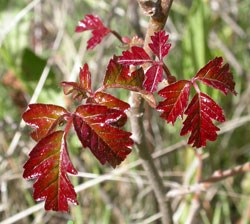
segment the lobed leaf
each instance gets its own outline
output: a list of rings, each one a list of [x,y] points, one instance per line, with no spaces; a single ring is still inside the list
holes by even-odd
[[[76,194],[72,185],[66,173],[77,174],[77,172],[73,166],[70,160],[67,149],[67,144],[65,139],[65,135],[63,131],[57,131],[48,135],[38,142],[36,146],[32,150],[29,155],[30,156],[29,160],[25,163],[23,177],[27,179],[37,179],[34,185],[34,199],[37,201],[45,200],[45,210],[64,211],[68,211],[69,207],[67,202],[72,202],[73,204],[77,204]]]
[[[115,109],[111,109],[105,106],[88,104],[86,105],[82,105],[77,108],[73,121],[74,127],[79,139],[84,147],[88,147],[95,156],[100,162],[101,164],[105,164],[107,162],[114,168],[122,162],[131,151],[130,147],[134,143],[130,137],[131,133],[124,131],[117,127],[117,123],[120,119],[124,117],[124,112]]]
[[[203,93],[197,93],[193,98],[188,107],[185,113],[187,117],[183,124],[183,127],[181,131],[181,135],[186,135],[189,131],[191,134],[189,138],[188,144],[193,144],[193,147],[197,147],[197,148],[206,146],[206,140],[215,141],[217,137],[217,133],[220,129],[213,124],[212,119],[220,122],[224,122],[225,118],[222,110],[220,106],[213,101],[209,96]]]
[[[105,86],[116,88],[123,88],[128,89],[134,91],[139,91],[143,90],[142,85],[144,77],[143,69],[142,68],[138,69],[131,73],[130,74],[129,66],[124,66],[118,63],[116,59],[116,58],[110,60],[109,64],[108,64],[103,84]]]
[[[153,52],[159,59],[161,61],[168,53],[171,46],[171,44],[170,43],[166,43],[169,37],[164,30],[162,30],[158,32],[155,32],[153,36],[151,36],[152,43],[149,44],[149,46]]]
[[[48,104],[30,104],[28,110],[23,113],[22,117],[26,124],[35,129],[31,134],[31,137],[36,141],[38,141],[43,138],[49,133],[55,130],[55,129],[59,123],[63,120],[63,116],[68,113],[64,108],[59,106]]]
[[[161,31],[157,32],[151,37],[152,43],[149,44],[149,46],[155,55],[157,56],[159,60],[158,61],[152,60],[145,50],[141,47],[135,46],[131,47],[131,50],[123,51],[122,56],[118,57],[118,63],[122,64],[123,65],[132,65],[136,66],[145,64],[146,63],[150,63],[151,65],[148,69],[145,75],[145,79],[143,83],[143,88],[144,86],[145,90],[152,93],[152,92],[156,91],[158,84],[162,81],[163,77],[163,68],[164,64],[163,59],[168,53],[171,46],[171,44],[170,43],[166,43],[168,39],[168,36],[165,31]]]
[[[125,51],[122,52],[122,56],[118,57],[118,63],[122,64],[123,65],[132,65],[136,66],[137,65],[141,65],[145,63],[151,63],[153,62],[149,55],[146,52],[142,47],[134,46],[133,46],[129,52],[129,50]]]
[[[184,111],[186,109],[190,92],[190,82],[186,80],[181,80],[165,87],[165,88],[158,92],[159,95],[167,99],[161,102],[160,102],[156,109],[162,112],[161,117],[167,121],[168,123],[172,122],[173,125],[179,116],[183,117]]]
[[[161,65],[156,64],[156,65],[151,66],[147,71],[145,75],[145,79],[143,83],[143,87],[144,87],[146,91],[151,92],[155,92],[158,86],[159,82],[161,82],[163,78],[163,69]]]
[[[92,31],[92,37],[88,40],[87,49],[92,49],[101,42],[104,37],[109,33],[112,31],[109,28],[105,27],[103,23],[99,17],[89,14],[85,16],[83,20],[81,20],[75,30],[77,32],[82,32],[90,30]]]
[[[230,92],[236,96],[236,92],[234,88],[235,87],[235,83],[233,80],[233,76],[231,72],[228,64],[222,65],[223,61],[222,57],[216,57],[216,58],[212,60],[206,65],[201,69],[198,72],[194,78],[194,80],[197,80],[209,86],[219,90],[225,94],[226,95]]]

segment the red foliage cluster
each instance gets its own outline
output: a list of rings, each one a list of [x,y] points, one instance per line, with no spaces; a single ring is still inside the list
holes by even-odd
[[[30,135],[37,143],[29,155],[30,157],[24,166],[24,178],[31,179],[37,179],[34,185],[34,198],[37,200],[45,200],[45,209],[49,210],[64,211],[68,211],[68,201],[77,204],[76,194],[68,178],[67,173],[77,174],[70,160],[68,152],[66,138],[72,124],[83,147],[88,147],[101,164],[109,163],[114,168],[122,162],[130,152],[133,142],[130,136],[132,134],[121,129],[127,121],[127,116],[125,112],[130,106],[116,97],[104,92],[105,88],[112,84],[119,86],[133,86],[133,81],[127,77],[129,75],[124,73],[125,79],[116,82],[114,70],[108,68],[104,81],[104,86],[99,90],[93,92],[91,88],[91,75],[86,63],[79,73],[79,82],[62,82],[65,94],[72,94],[73,98],[79,100],[86,99],[86,103],[77,107],[74,112],[70,112],[60,106],[45,104],[31,104],[28,109],[23,115],[24,121],[30,126],[35,129]],[[112,59],[110,63],[116,63]],[[122,72],[118,69],[117,73]]]
[[[161,112],[161,117],[173,125],[178,117],[183,118],[183,114],[187,115],[180,135],[185,135],[190,132],[188,143],[196,147],[205,147],[207,140],[214,141],[217,137],[218,128],[213,123],[213,119],[222,123],[225,119],[222,108],[207,95],[201,92],[198,86],[198,82],[219,90],[225,94],[231,93],[235,94],[233,77],[229,69],[228,64],[222,65],[223,60],[219,57],[212,60],[206,65],[190,80],[175,81],[169,73],[164,60],[169,51],[171,45],[167,43],[168,37],[164,30],[156,33],[151,37],[152,42],[148,45],[158,60],[151,58],[143,48],[129,42],[136,38],[124,42],[130,49],[123,52],[121,57],[114,56],[109,62],[102,86],[94,92],[91,86],[91,74],[86,63],[79,73],[79,82],[61,82],[65,95],[71,94],[74,100],[85,101],[72,112],[60,106],[45,104],[31,104],[23,116],[24,121],[35,130],[30,135],[37,143],[30,153],[30,157],[24,166],[24,177],[28,179],[37,179],[34,185],[34,199],[39,200],[45,200],[45,210],[68,211],[68,201],[77,205],[76,194],[68,178],[67,173],[78,174],[70,161],[66,139],[72,125],[83,147],[87,147],[102,164],[108,163],[114,168],[122,162],[130,152],[133,144],[130,132],[122,130],[127,120],[125,111],[131,108],[129,104],[105,92],[109,88],[121,88],[138,92],[146,99],[154,101],[153,94],[162,80],[165,73],[169,84],[157,93],[166,99],[159,103],[156,109]],[[93,35],[88,42],[87,49],[94,48],[109,33],[115,33],[105,26],[97,16],[87,15],[76,28],[76,32],[91,30]],[[189,98],[191,86],[197,92],[189,104]]]

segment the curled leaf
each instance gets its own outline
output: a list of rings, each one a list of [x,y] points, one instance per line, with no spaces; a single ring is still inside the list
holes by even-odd
[[[87,93],[91,93],[92,92],[91,87],[91,74],[90,72],[87,64],[85,64],[83,68],[80,68],[79,77],[79,82],[62,82],[61,84],[63,88],[64,94],[67,95],[72,94],[72,98],[77,100],[80,101],[81,101],[89,96],[88,95]]]

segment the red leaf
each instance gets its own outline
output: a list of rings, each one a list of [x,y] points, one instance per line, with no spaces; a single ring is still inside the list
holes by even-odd
[[[215,141],[217,137],[217,133],[220,129],[212,123],[212,119],[216,120],[220,122],[224,122],[225,118],[222,110],[220,106],[213,101],[209,96],[203,93],[197,93],[193,98],[184,114],[188,115],[186,119],[183,124],[184,125],[181,131],[181,135],[185,135],[189,132],[191,132],[188,142],[188,144],[193,144],[193,147],[206,147],[206,140]]]
[[[38,201],[45,200],[45,210],[68,211],[68,201],[77,204],[76,195],[74,189],[67,176],[67,172],[73,174],[77,174],[77,172],[73,166],[69,158],[65,136],[63,131],[56,131],[47,136],[38,142],[29,155],[30,159],[26,163],[24,166],[24,170],[23,177],[29,179],[38,178],[34,184],[34,199]]]
[[[172,124],[174,124],[178,116],[184,117],[183,116],[183,114],[186,107],[187,107],[190,90],[190,82],[185,80],[182,80],[169,85],[157,93],[163,97],[167,99],[161,102],[160,102],[156,109],[163,112],[160,116],[168,122],[168,123],[172,122]]]
[[[35,129],[31,134],[31,137],[36,141],[38,141],[44,137],[49,133],[54,130],[59,123],[63,120],[63,116],[68,113],[65,109],[59,106],[47,104],[30,104],[28,109],[27,111],[23,113],[22,117],[25,122],[30,126]]]
[[[149,44],[149,46],[155,55],[162,61],[162,60],[168,53],[171,46],[171,44],[170,43],[166,43],[169,37],[169,34],[168,36],[164,30],[157,32],[153,35],[155,36],[151,36],[152,43]]]
[[[152,59],[150,57],[145,51],[142,47],[134,46],[131,49],[131,53],[129,50],[125,51],[123,51],[122,56],[118,57],[118,63],[122,64],[123,65],[141,65],[145,63],[152,63]]]
[[[63,87],[64,94],[67,95],[72,94],[73,99],[76,99],[80,101],[88,97],[87,93],[91,93],[91,74],[90,72],[87,64],[85,64],[83,68],[80,68],[79,77],[79,82],[62,82],[61,84]]]
[[[159,82],[161,82],[163,78],[163,67],[157,64],[152,66],[147,70],[147,71],[145,75],[145,79],[143,83],[143,87],[146,88],[144,89],[150,92],[155,92],[157,88]]]
[[[80,21],[78,26],[76,27],[75,31],[78,32],[82,32],[90,30],[92,30],[92,36],[88,41],[87,49],[92,49],[101,42],[104,37],[109,33],[111,32],[111,30],[103,25],[103,24],[99,17],[89,14],[87,15],[86,15],[84,19]]]
[[[80,83],[79,83],[81,88],[85,90],[87,90],[91,92],[91,74],[89,70],[88,64],[85,63],[83,68],[80,69],[79,78]]]
[[[102,105],[112,109],[115,109],[123,111],[123,112],[130,108],[130,105],[111,95],[107,93],[103,92],[96,92],[93,97],[89,98],[88,97],[87,103],[96,104]],[[122,117],[117,121],[114,123],[112,124],[118,127],[122,127],[126,122],[127,121],[127,117],[125,113],[124,113]]]
[[[194,80],[198,80],[207,85],[217,89],[224,93],[226,95],[230,92],[236,95],[236,91],[234,90],[235,84],[233,80],[233,76],[229,68],[229,67],[228,63],[222,66],[223,60],[221,57],[216,57],[216,58],[212,60],[206,65],[201,69],[198,72],[194,78]]]
[[[77,108],[74,118],[73,123],[79,139],[84,147],[88,147],[100,162],[104,164],[107,162],[114,167],[122,162],[131,151],[130,146],[134,143],[130,137],[131,133],[122,130],[112,125],[117,123],[124,115],[122,111],[117,110],[108,108],[106,106],[96,105],[88,105],[82,105]]]
[[[145,50],[141,47],[133,46],[130,51],[123,51],[122,56],[118,57],[118,63],[122,64],[123,65],[135,65],[133,66],[141,65],[145,63],[149,63],[153,65],[147,70],[146,75],[145,73],[146,78],[143,84],[143,86],[146,90],[150,92],[154,92],[157,89],[158,83],[162,81],[163,71],[163,66],[164,64],[163,59],[168,53],[171,45],[170,43],[166,43],[168,39],[168,35],[166,35],[165,31],[160,31],[153,34],[155,35],[151,37],[152,43],[149,44],[149,46],[153,52],[159,59],[159,61],[156,61],[152,60]]]
[[[95,103],[101,105],[103,105],[109,108],[117,109],[123,111],[125,111],[130,108],[130,105],[119,99],[107,93],[103,92],[96,92],[93,97],[89,98],[87,102],[90,103]]]
[[[143,89],[142,86],[144,75],[142,68],[138,69],[131,73],[129,73],[129,67],[127,66],[122,66],[121,64],[117,63],[116,58],[112,59],[111,59],[108,65],[103,83],[103,85],[110,87],[117,88],[123,88],[128,89],[134,91],[140,91]]]

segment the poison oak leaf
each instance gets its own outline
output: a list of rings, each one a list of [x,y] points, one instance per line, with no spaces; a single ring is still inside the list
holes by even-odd
[[[90,72],[87,64],[85,64],[83,68],[80,68],[79,77],[79,82],[62,82],[61,84],[63,88],[64,94],[67,95],[72,94],[73,99],[76,99],[80,101],[88,97],[87,93],[91,93],[91,74]]]
[[[87,102],[106,106],[106,107],[116,109],[123,111],[125,111],[130,108],[130,105],[127,103],[107,93],[103,92],[97,92],[92,96],[94,97],[89,98]]]
[[[74,82],[61,82],[61,86],[63,87],[63,91],[65,95],[67,95],[72,94],[72,98],[75,100],[81,101],[86,98],[87,98],[87,94],[86,91],[85,91],[81,88],[80,87],[78,83]]]
[[[26,112],[23,113],[22,117],[26,124],[35,129],[31,134],[31,137],[36,141],[38,141],[54,130],[61,121],[63,121],[63,116],[68,113],[64,108],[59,106],[48,104],[30,104],[29,107]]]
[[[101,42],[104,37],[109,33],[112,31],[109,28],[105,27],[103,23],[99,17],[89,14],[85,16],[83,20],[80,20],[79,24],[76,28],[75,31],[78,32],[82,32],[90,30],[92,31],[92,37],[88,40],[87,49],[92,49]]]
[[[161,61],[168,53],[170,49],[171,45],[170,43],[167,43],[169,36],[170,35],[167,35],[165,31],[161,30],[162,31],[157,32],[151,37],[152,43],[149,44],[149,46],[153,52],[159,59]]]
[[[79,139],[84,147],[88,147],[95,156],[100,162],[101,164],[105,164],[107,162],[114,168],[122,162],[131,151],[130,147],[134,143],[130,137],[131,133],[124,131],[117,127],[117,122],[125,116],[124,112],[115,109],[111,109],[105,106],[100,105],[96,105],[86,104],[78,107],[75,113],[73,121],[74,127]]]
[[[118,63],[122,64],[123,65],[133,65],[135,66],[142,65],[146,63],[152,64],[150,65],[145,74],[145,79],[143,83],[143,86],[147,92],[155,92],[157,88],[159,82],[161,82],[163,78],[163,68],[164,64],[163,60],[164,58],[168,53],[171,46],[170,43],[166,43],[168,39],[168,35],[166,35],[165,31],[160,31],[158,32],[157,32],[151,37],[152,43],[149,44],[149,46],[153,52],[158,58],[158,61],[152,60],[145,50],[141,47],[137,47],[137,46],[132,47],[130,51],[129,50],[122,52],[122,56],[118,57]]]
[[[145,63],[152,63],[153,61],[150,57],[142,47],[134,46],[133,46],[129,52],[129,50],[125,51],[123,51],[122,56],[118,57],[118,63],[122,64],[123,65],[135,65],[133,66],[141,65]]]
[[[27,179],[37,179],[34,185],[34,199],[37,201],[45,200],[45,210],[64,211],[68,211],[68,201],[72,202],[73,204],[77,204],[76,195],[73,186],[70,182],[66,173],[77,174],[77,172],[73,166],[70,160],[67,149],[67,145],[64,131],[57,131],[48,135],[39,141],[29,154],[30,158],[29,159],[24,166],[24,170],[23,177]]]
[[[173,125],[179,116],[183,117],[184,111],[187,106],[190,92],[190,82],[186,80],[182,80],[174,83],[165,87],[165,88],[158,92],[159,95],[167,99],[161,102],[160,102],[156,109],[162,112],[161,117],[167,121],[169,123],[171,122]]]
[[[228,64],[222,65],[223,61],[222,57],[216,57],[216,58],[212,60],[206,65],[201,69],[198,72],[194,78],[194,80],[197,80],[209,86],[219,90],[225,94],[226,95],[230,92],[235,95],[236,95],[236,91],[234,90],[235,84],[233,80],[233,76],[231,72]]]
[[[123,88],[128,89],[134,91],[141,91],[143,90],[142,85],[144,77],[143,69],[142,68],[138,69],[131,73],[130,74],[129,66],[124,66],[120,64],[117,62],[117,58],[112,58],[114,59],[111,59],[108,65],[103,83],[104,86],[112,88]]]
[[[87,91],[91,92],[91,74],[89,70],[88,64],[85,63],[83,68],[80,69],[79,78],[80,83],[79,83],[81,88],[85,90],[89,90]]]
[[[183,127],[181,131],[181,135],[185,135],[190,132],[191,134],[188,141],[188,144],[192,144],[192,146],[197,148],[206,146],[206,140],[215,141],[217,137],[217,133],[220,129],[213,124],[212,120],[216,120],[220,122],[224,122],[225,118],[222,110],[220,106],[213,101],[209,96],[203,93],[197,93],[193,98],[185,112],[187,117],[183,124]]]
[[[163,70],[162,66],[156,64],[156,65],[151,66],[146,72],[145,77],[143,84],[144,88],[148,91],[151,92],[155,92],[157,88],[159,82],[161,82],[163,78]]]
[[[130,105],[123,101],[107,93],[103,92],[96,92],[93,96],[93,97],[88,98],[87,103],[96,104],[102,105],[112,109],[115,109],[123,111],[123,112],[129,109],[130,107]],[[118,121],[114,124],[112,124],[118,126],[116,127],[121,127],[126,123],[127,119],[127,117],[125,113],[124,113]]]

